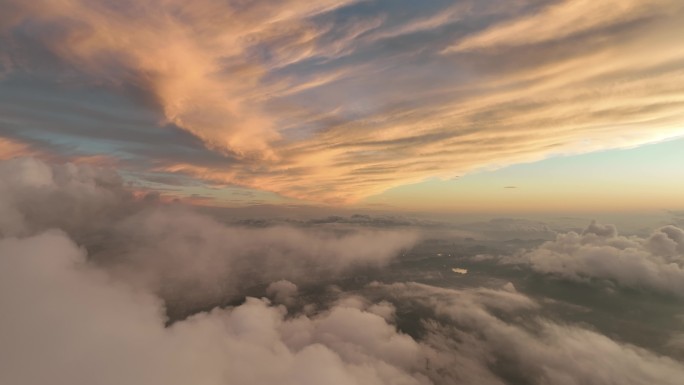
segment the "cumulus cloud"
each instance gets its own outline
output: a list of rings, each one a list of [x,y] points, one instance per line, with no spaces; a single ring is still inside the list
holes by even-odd
[[[279,280],[268,285],[266,289],[266,294],[273,298],[275,303],[287,305],[293,303],[296,299],[295,297],[298,293],[298,287],[293,283],[289,281],[285,280]]]
[[[272,282],[265,290],[278,301],[289,302],[298,289],[296,285],[279,277],[302,281],[319,280],[359,266],[376,266],[388,262],[397,250],[412,244],[412,234],[383,232],[337,234],[283,227],[257,229],[227,226],[185,208],[134,197],[114,171],[87,166],[50,165],[34,159],[16,159],[0,163],[0,198],[3,222],[0,228],[0,302],[4,310],[0,320],[0,382],[30,384],[121,384],[243,384],[266,383],[303,384],[429,384],[426,377],[417,372],[422,346],[387,322],[392,308],[386,304],[355,306],[340,303],[314,316],[288,316],[284,307],[272,305],[267,299],[247,298],[244,305],[198,313],[169,325],[166,305],[174,301],[184,301],[205,306],[217,300],[212,294],[242,298],[249,285]]]
[[[139,286],[151,289],[167,300],[181,300],[195,304],[228,299],[248,287],[285,279],[300,283],[309,283],[350,272],[357,268],[380,267],[390,262],[401,250],[412,246],[418,239],[418,233],[408,230],[394,231],[350,228],[343,232],[280,225],[258,228],[227,225],[182,205],[164,204],[153,199],[139,199],[126,187],[118,174],[112,170],[71,164],[51,165],[35,159],[27,158],[0,162],[0,234],[7,236],[30,236],[52,228],[61,229],[89,250],[91,260],[117,276]]]
[[[159,208],[136,214],[122,221],[112,230],[115,241],[124,257],[112,258],[106,253],[100,253],[100,262],[133,279],[168,293],[168,297],[174,297],[173,291],[181,291],[185,296],[196,291],[200,296],[225,296],[236,292],[245,285],[263,283],[284,279],[300,283],[308,283],[339,275],[359,267],[379,267],[385,265],[402,250],[414,244],[417,239],[416,232],[365,230],[341,234],[313,229],[302,229],[281,226],[256,229],[226,226],[211,218],[185,210]]]
[[[574,280],[590,278],[611,280],[624,287],[640,288],[684,296],[684,230],[671,225],[656,229],[648,238],[620,236],[614,225],[603,225],[593,222],[580,234],[573,232],[559,234],[555,240],[547,242],[535,249],[524,251],[512,256],[502,258],[502,263],[522,264],[529,265],[533,270]]]
[[[26,238],[6,238],[0,241],[0,301],[3,305],[3,315],[0,319],[0,335],[4,343],[0,347],[0,382],[10,384],[122,384],[243,384],[266,383],[303,384],[428,384],[427,378],[412,372],[422,347],[411,338],[398,332],[380,316],[352,307],[338,306],[313,318],[302,316],[286,320],[284,308],[272,306],[267,301],[251,298],[238,307],[201,313],[167,327],[162,302],[152,294],[136,290],[90,265],[83,250],[61,232],[52,231]]]
[[[660,228],[653,232],[646,241],[646,246],[653,254],[661,256],[673,262],[681,262],[681,257],[684,256],[684,230],[676,226],[669,225]]]
[[[531,384],[641,384],[645,383],[676,384],[684,369],[679,363],[632,346],[621,344],[593,331],[536,320],[536,333],[494,317],[492,310],[510,314],[537,309],[538,304],[521,294],[488,289],[452,290],[417,284],[372,285],[371,290],[384,292],[389,299],[424,304],[438,316],[446,316],[453,324],[426,320],[427,335],[421,342],[401,333],[377,312],[393,308],[387,302],[371,305],[365,300],[344,300],[315,315],[286,317],[285,308],[270,305],[267,301],[249,297],[243,305],[200,313],[166,327],[162,301],[153,295],[112,279],[107,273],[89,264],[84,251],[60,231],[52,231],[26,238],[6,238],[0,241],[0,262],[3,314],[0,318],[1,347],[0,378],[3,383],[41,384],[122,383],[171,384],[251,384],[256,383],[313,384],[324,382],[338,384],[503,384],[512,376]],[[505,370],[506,362],[516,365]]]
[[[444,366],[440,372],[454,383],[492,383],[569,384],[676,384],[684,373],[684,365],[670,358],[659,356],[638,347],[617,342],[597,332],[573,326],[558,324],[539,317],[513,319],[540,305],[524,295],[506,290],[479,289],[459,290],[440,288],[414,283],[388,285],[376,284],[376,288],[404,301],[408,301],[425,306],[439,316],[445,317],[454,323],[449,326],[434,322],[426,322],[427,338],[435,348],[452,353],[440,356],[436,363]],[[503,312],[504,316],[495,316],[496,312]],[[496,373],[498,377],[492,377],[490,373]]]
[[[119,174],[112,170],[88,166],[77,166],[73,164],[51,165],[34,158],[17,158],[0,162],[0,229],[0,235],[26,235],[50,228],[55,227],[83,235],[90,230],[97,229],[133,209],[133,193],[125,188],[124,183]]]
[[[297,295],[300,276],[287,270],[298,266],[310,275],[320,275],[330,269],[333,275],[357,265],[384,263],[406,236],[356,233],[328,234],[281,227],[253,229],[231,227],[205,216],[154,202],[135,200],[115,176],[96,168],[48,165],[34,160],[16,160],[0,176],[2,194],[21,226],[3,223],[0,241],[0,382],[11,384],[209,384],[315,384],[366,385],[383,384],[416,385],[443,384],[499,385],[512,382],[536,384],[676,384],[684,375],[682,364],[576,326],[561,325],[540,317],[541,305],[508,284],[501,289],[483,288],[449,289],[415,283],[373,284],[349,294],[339,290],[331,301],[305,304]],[[196,312],[183,319],[168,320],[168,297],[195,300],[192,289],[209,283],[241,297],[256,278],[263,280],[264,292],[275,300],[248,297],[239,305]],[[406,310],[419,312],[424,333],[412,336],[400,331],[397,325]],[[61,199],[65,209],[82,215],[67,220],[47,211]],[[656,235],[650,243],[665,255],[676,249]],[[73,222],[79,217],[98,225],[89,234]],[[46,200],[40,211],[26,211],[36,197]],[[301,313],[286,310],[293,300],[305,305]],[[594,232],[583,235],[593,242],[606,237]],[[138,271],[144,284],[134,278]],[[85,204],[79,213],[78,200]]]

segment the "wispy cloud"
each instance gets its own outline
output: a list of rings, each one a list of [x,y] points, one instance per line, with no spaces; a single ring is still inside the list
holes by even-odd
[[[562,0],[554,3],[539,12],[520,16],[469,36],[455,45],[448,47],[445,52],[453,52],[507,46],[520,46],[554,41],[602,29],[668,12],[675,6],[674,2],[667,0],[629,0],[625,1],[611,0],[598,2],[589,0]]]
[[[542,2],[438,2],[417,8],[409,2],[302,1],[292,0],[277,3],[202,0],[191,4],[176,1],[111,3],[102,1],[30,2],[7,0],[2,22],[3,64],[6,80],[21,75],[36,78],[54,73],[64,93],[85,88],[103,89],[139,101],[134,107],[156,110],[160,121],[136,126],[100,150],[134,158],[148,170],[181,174],[216,185],[239,185],[306,200],[344,203],[430,177],[450,178],[473,170],[541,159],[549,156],[634,146],[684,135],[684,93],[679,85],[684,81],[684,49],[677,38],[684,33],[684,10],[675,0],[597,2],[581,0]],[[42,103],[47,110],[60,107],[31,94],[3,122],[10,138],[33,139],[42,132],[55,136],[83,137],[93,149],[106,139],[92,137],[94,129],[73,132],[82,123],[55,113],[36,126],[30,106]],[[132,139],[161,130],[182,130],[200,140],[195,143],[178,135],[166,137],[164,146]]]

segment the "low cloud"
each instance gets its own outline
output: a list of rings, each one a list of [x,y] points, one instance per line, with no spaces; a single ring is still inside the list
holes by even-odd
[[[507,290],[480,289],[452,290],[417,284],[371,285],[370,290],[392,301],[421,304],[449,322],[424,319],[427,334],[420,341],[400,332],[390,322],[393,306],[349,297],[314,315],[288,315],[284,307],[274,306],[264,299],[249,298],[240,306],[199,313],[166,327],[162,300],[151,293],[138,290],[90,264],[84,251],[59,230],[24,238],[7,238],[0,241],[0,289],[4,317],[0,318],[0,357],[0,380],[4,383],[42,384],[129,383],[162,384],[251,384],[256,383],[317,384],[321,382],[339,384],[502,384],[513,378],[532,384],[642,384],[647,383],[676,384],[684,373],[682,364],[632,346],[619,343],[592,331],[535,319],[536,333],[501,319],[495,313],[508,317],[538,309],[538,305],[526,296]]]
[[[285,320],[285,308],[270,305],[267,300],[248,298],[242,306],[201,313],[167,327],[162,301],[151,294],[134,289],[124,283],[113,281],[107,273],[90,265],[83,250],[73,243],[64,233],[53,231],[26,238],[7,238],[0,241],[0,297],[4,313],[0,320],[0,333],[3,343],[0,347],[0,382],[10,384],[149,384],[250,384],[259,383],[304,384],[429,384],[426,378],[412,372],[422,347],[411,338],[399,333],[380,316],[360,309],[339,305],[313,318],[302,316]]]
[[[0,234],[7,236],[29,236],[54,228],[60,229],[88,249],[92,261],[121,278],[159,293],[166,300],[182,299],[194,303],[210,302],[230,298],[245,288],[284,279],[299,283],[310,283],[350,272],[358,268],[371,268],[386,265],[403,249],[411,247],[419,238],[415,231],[348,228],[340,231],[279,225],[256,228],[226,225],[207,215],[200,214],[183,205],[162,203],[155,199],[139,199],[127,189],[119,175],[111,170],[88,166],[64,165],[50,165],[33,158],[11,160],[0,163]]]
[[[677,384],[684,372],[684,365],[672,359],[656,355],[644,349],[615,341],[597,332],[579,327],[559,324],[537,316],[534,311],[539,305],[525,295],[505,290],[478,289],[460,290],[440,288],[414,283],[388,285],[376,284],[375,288],[401,301],[424,306],[438,317],[445,317],[452,323],[426,322],[427,339],[435,349],[445,352],[434,365],[445,365],[436,371],[449,379],[448,383],[493,383],[560,384]]]
[[[647,289],[684,297],[684,230],[672,225],[662,227],[652,232],[650,236],[644,238],[635,236],[628,237],[619,235],[615,225],[604,225],[593,222],[580,234],[575,232],[559,234],[555,240],[547,242],[535,249],[521,252],[516,255],[502,258],[503,263],[528,265],[535,271],[574,280],[591,279],[611,280],[624,287]]]
[[[136,197],[116,173],[91,166],[49,165],[29,158],[0,163],[0,199],[3,221],[0,226],[0,383],[34,385],[113,384],[180,385],[258,384],[423,385],[436,384],[495,385],[509,384],[678,384],[684,375],[683,364],[579,326],[562,324],[543,317],[543,303],[520,292],[509,282],[498,287],[451,289],[416,283],[373,283],[350,292],[332,288],[323,300],[301,295],[308,281],[325,284],[326,279],[353,273],[355,269],[386,264],[401,249],[416,241],[409,232],[339,229],[334,231],[280,226],[253,228],[230,226],[184,207]],[[609,226],[593,224],[582,234],[562,235],[542,249],[569,237],[580,241],[556,246],[569,250],[592,246],[627,250],[635,247],[676,265],[681,255],[681,230],[671,226],[660,229],[647,238],[621,237]],[[203,311],[195,310],[182,319],[169,319],[168,307],[173,301],[205,304]],[[410,334],[401,327],[407,314],[414,314],[421,329]],[[238,300],[233,306],[214,306],[223,295]],[[253,284],[274,301],[248,295]],[[678,350],[680,337],[674,335],[669,346]]]
[[[278,304],[291,305],[298,293],[298,287],[293,283],[289,281],[285,280],[279,280],[268,285],[266,289],[266,294],[273,298],[274,302]]]
[[[401,250],[412,246],[419,239],[413,231],[354,230],[343,233],[283,226],[260,228],[244,228],[224,225],[211,218],[183,209],[161,207],[135,214],[123,220],[112,229],[113,240],[111,250],[115,250],[116,255],[105,252],[92,256],[124,276],[159,289],[167,298],[175,298],[174,292],[179,291],[186,297],[191,293],[214,298],[238,293],[245,286],[285,279],[299,283],[311,283],[350,272],[355,268],[380,267],[390,262]]]

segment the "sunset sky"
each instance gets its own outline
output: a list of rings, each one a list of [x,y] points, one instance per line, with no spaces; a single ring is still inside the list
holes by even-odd
[[[683,385],[684,380],[684,0],[0,0],[0,385]]]
[[[320,1],[144,0],[1,0],[0,25],[0,157],[32,156],[51,161],[93,164],[116,168],[134,188],[210,206],[303,205],[425,212],[539,212],[684,210],[684,43],[684,3],[678,0],[534,0],[494,1],[324,0]]]

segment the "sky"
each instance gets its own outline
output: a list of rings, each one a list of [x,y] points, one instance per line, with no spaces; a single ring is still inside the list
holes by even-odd
[[[0,0],[0,384],[38,385],[681,385],[684,373],[684,1],[669,0]]]
[[[3,13],[0,17],[0,157],[32,156],[57,162],[85,163],[116,168],[135,188],[206,206],[293,205],[431,212],[537,212],[674,210],[684,208],[681,164],[684,142],[684,50],[679,37],[684,34],[684,5],[678,0],[602,0],[431,1],[377,0],[267,1],[199,0],[121,1],[91,0],[36,1],[2,0]]]
[[[433,179],[420,183],[393,188],[383,193],[366,199],[367,204],[390,204],[396,207],[414,207],[417,211],[432,212],[444,210],[456,213],[506,213],[510,214],[577,213],[587,214],[607,212],[640,213],[662,211],[681,207],[684,194],[684,140],[680,139],[628,149],[599,151],[587,154],[552,158],[541,161],[514,165],[491,171],[480,171],[450,180]]]

